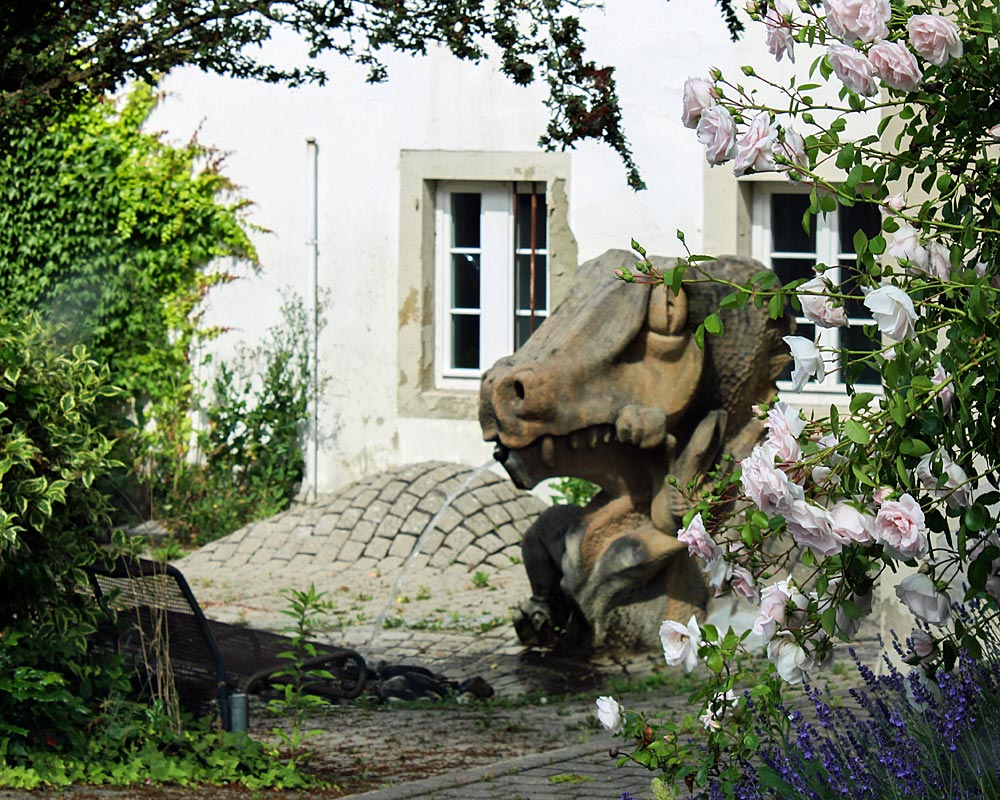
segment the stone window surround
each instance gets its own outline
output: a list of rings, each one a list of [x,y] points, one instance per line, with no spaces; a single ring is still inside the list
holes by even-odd
[[[479,151],[402,150],[400,156],[399,302],[397,347],[398,363],[397,403],[399,415],[405,417],[476,419],[478,412],[478,392],[473,390],[443,389],[435,386],[435,186],[438,181],[475,181],[482,182],[533,181],[545,183],[548,208],[550,310],[565,296],[577,264],[577,246],[569,226],[569,191],[570,156],[566,153]]]

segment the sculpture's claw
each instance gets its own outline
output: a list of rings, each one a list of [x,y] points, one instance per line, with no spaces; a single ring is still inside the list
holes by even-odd
[[[527,646],[549,647],[553,645],[558,639],[556,627],[551,610],[547,602],[534,597],[521,603],[514,613],[513,618],[514,627],[520,641]]]

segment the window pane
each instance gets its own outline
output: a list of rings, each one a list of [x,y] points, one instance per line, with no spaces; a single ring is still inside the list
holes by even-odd
[[[838,207],[840,253],[854,253],[853,237],[857,230],[863,230],[869,239],[875,236],[880,232],[881,224],[880,212],[876,206],[866,203],[858,203],[852,207]]]
[[[518,254],[515,258],[516,263],[515,272],[515,293],[517,310],[530,310],[531,306],[530,290],[531,286],[531,259],[529,254]],[[535,310],[547,310],[546,278],[547,260],[545,255],[536,254],[535,259],[534,292],[535,290],[534,305]]]
[[[480,309],[480,256],[468,254],[452,254],[452,308]]]
[[[815,218],[811,220],[809,234],[802,228],[802,218],[809,206],[808,194],[786,193],[771,195],[771,210],[772,252],[816,252]]]
[[[850,351],[870,352],[880,349],[880,345],[873,342],[865,335],[861,327],[853,325],[850,327],[841,329],[842,340],[842,347]],[[881,380],[879,372],[866,363],[859,371],[856,366],[849,375],[854,383],[879,384]],[[857,356],[847,355],[848,363],[857,361]]]
[[[480,248],[480,229],[481,197],[480,193],[451,193],[452,247]]]
[[[546,317],[536,315],[533,324],[530,316],[516,316],[514,321],[515,327],[515,350],[523,346],[533,331],[538,329],[544,321]]]
[[[532,242],[531,237],[531,206],[532,194],[517,194],[517,201],[515,245],[516,249],[531,249]],[[547,248],[546,213],[546,204],[544,190],[535,194],[536,207],[535,218],[535,249],[543,249]]]
[[[855,264],[847,264],[841,263],[840,268],[841,280],[840,289],[844,294],[852,295],[852,299],[843,301],[845,309],[849,318],[871,319],[871,312],[863,303],[863,296],[857,281],[857,272]]]
[[[451,329],[451,367],[458,369],[478,369],[480,365],[479,346],[479,327],[480,319],[478,315],[453,314]]]
[[[816,333],[815,326],[809,323],[796,321],[795,328],[791,335],[799,336],[814,341]],[[794,364],[791,360],[788,366],[779,376],[779,380],[788,381],[792,380],[791,375]],[[807,384],[805,391],[809,388]]]
[[[803,278],[809,279],[814,277],[815,259],[772,258],[772,268],[783,285],[791,281]],[[794,316],[796,312],[792,308],[790,303],[786,302],[785,313]],[[789,300],[792,295],[788,295]]]

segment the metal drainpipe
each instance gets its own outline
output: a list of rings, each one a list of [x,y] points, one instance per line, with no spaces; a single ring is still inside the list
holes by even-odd
[[[319,410],[319,263],[318,230],[318,143],[314,137],[307,137],[306,142],[310,164],[309,187],[309,218],[310,230],[307,242],[311,272],[311,296],[313,332],[312,353],[312,373],[313,371],[311,434],[311,492],[313,502],[318,498],[318,471],[319,449],[318,424]]]

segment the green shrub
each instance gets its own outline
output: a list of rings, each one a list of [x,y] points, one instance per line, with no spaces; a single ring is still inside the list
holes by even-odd
[[[85,714],[84,703],[108,675],[98,676],[88,662],[87,638],[96,628],[99,618],[92,602],[74,590],[85,567],[107,552],[101,545],[109,541],[110,504],[96,484],[116,465],[110,456],[113,443],[101,427],[101,405],[120,396],[120,391],[109,384],[107,367],[98,366],[80,345],[67,355],[58,351],[36,315],[17,319],[0,316],[0,644],[0,737],[17,737],[29,742],[74,731]],[[121,536],[114,543],[123,547]]]

